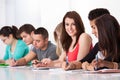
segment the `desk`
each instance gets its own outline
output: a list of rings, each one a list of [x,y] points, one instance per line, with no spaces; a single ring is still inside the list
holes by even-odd
[[[24,68],[8,68],[0,67],[0,80],[120,80],[120,73],[106,73],[108,74],[104,73],[105,74],[96,73],[92,74],[94,73],[90,74],[92,73],[85,73],[80,70],[76,70],[67,72],[60,72],[56,71],[44,70],[39,70],[35,71],[28,67]]]

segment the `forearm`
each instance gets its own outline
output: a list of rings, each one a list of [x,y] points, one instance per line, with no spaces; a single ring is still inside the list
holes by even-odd
[[[71,63],[74,64],[76,70],[77,69],[81,69],[82,67],[82,63],[78,61],[73,62]]]
[[[22,58],[16,61],[16,63],[17,66],[22,66],[27,64],[26,60],[24,59],[26,58]]]
[[[105,62],[105,67],[108,67],[110,69],[119,69],[120,67],[120,63],[114,62]]]
[[[53,67],[60,67],[58,68],[62,67],[62,62],[64,62],[59,60],[55,60],[51,62],[50,66]]]

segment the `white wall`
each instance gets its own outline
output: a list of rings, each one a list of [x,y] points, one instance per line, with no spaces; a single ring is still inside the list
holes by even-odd
[[[13,24],[19,27],[24,24],[26,23],[30,23],[34,25],[36,28],[39,27],[43,27],[47,28],[48,31],[50,35],[50,37],[49,39],[53,42],[54,42],[53,33],[54,29],[58,23],[62,21],[62,19],[66,12],[70,10],[74,10],[78,12],[81,16],[85,26],[86,30],[86,32],[90,34],[92,36],[93,40],[93,44],[94,44],[98,41],[97,40],[91,33],[91,31],[88,19],[88,14],[90,10],[97,8],[105,8],[109,9],[110,13],[115,16],[118,20],[119,22],[120,20],[120,15],[119,17],[120,11],[120,6],[119,8],[120,0],[0,0],[0,13],[1,11],[0,18],[0,27],[2,27],[4,25],[13,25]],[[0,51],[3,52],[3,53],[0,53],[0,57],[2,56],[4,52],[4,47],[2,47],[1,46],[3,46],[3,43],[1,44],[0,42],[0,47]]]
[[[0,0],[0,29],[1,27],[1,26],[5,25],[5,0]],[[3,53],[5,49],[5,45],[1,42],[3,41],[0,41],[0,60],[3,56]]]

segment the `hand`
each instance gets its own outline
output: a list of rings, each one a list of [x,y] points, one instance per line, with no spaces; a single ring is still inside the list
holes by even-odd
[[[69,65],[65,64],[67,63],[65,62],[62,63],[62,68],[65,70],[69,70],[80,69],[81,67],[81,62],[73,61],[75,62],[69,62]]]
[[[41,62],[47,65],[51,64],[52,62],[53,61],[49,58],[45,58],[41,60]]]
[[[105,67],[106,61],[99,59],[98,60],[94,59],[91,64],[94,68],[96,65],[99,69],[101,67]]]
[[[8,66],[16,66],[16,61],[13,59],[8,59],[10,60],[6,60],[5,63],[8,64],[10,65]]]
[[[87,70],[94,71],[94,67],[89,63],[86,61],[87,62],[83,62],[82,65],[82,69]]]
[[[38,60],[33,60],[32,63],[33,67],[46,67],[47,65],[43,63]]]
[[[40,62],[39,60],[34,60],[33,59],[32,64],[36,64]]]
[[[89,70],[87,68],[90,64],[86,61],[87,62],[83,62],[82,65],[82,69],[87,70]]]

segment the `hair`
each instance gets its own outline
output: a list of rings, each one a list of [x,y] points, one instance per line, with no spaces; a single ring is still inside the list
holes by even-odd
[[[61,43],[63,48],[67,53],[68,51],[68,50],[72,41],[72,39],[67,33],[65,29],[65,19],[68,18],[72,18],[75,22],[76,29],[77,31],[76,36],[77,40],[76,38],[76,44],[75,42],[74,47],[77,43],[80,35],[84,32],[85,32],[84,26],[81,18],[79,14],[75,11],[71,11],[67,12],[63,18],[63,22],[62,20],[63,26],[62,33],[60,39],[61,37],[60,41],[61,39]]]
[[[59,23],[56,27],[54,31],[54,38],[56,42],[57,46],[56,47],[56,52],[58,56],[60,56],[62,52],[62,47],[60,42],[60,38],[59,40],[57,32],[58,33],[60,33],[59,37],[60,35],[61,35],[63,26],[62,23],[63,22]]]
[[[30,24],[25,24],[23,25],[19,28],[18,33],[21,34],[22,32],[26,32],[27,34],[31,34],[31,32],[35,30],[34,26]]]
[[[41,27],[37,28],[34,32],[34,34],[41,34],[44,39],[48,38],[49,37],[48,32],[45,28]]]
[[[15,39],[19,39],[18,34],[18,28],[15,26],[10,27],[12,26],[3,26],[0,31],[0,35],[3,35],[5,37],[9,37],[10,34],[12,34]]]
[[[111,13],[106,9],[104,8],[97,8],[92,10],[91,10],[88,15],[88,19],[90,20],[94,20],[96,18],[102,16],[100,15],[109,14]]]
[[[97,27],[98,31],[98,35],[99,45],[100,49],[107,53],[107,56],[106,57],[110,56],[111,58],[112,56],[112,60],[118,60],[118,55],[120,58],[120,26],[117,20],[112,16],[108,14],[104,14],[103,16],[99,17],[95,20],[95,24]]]

